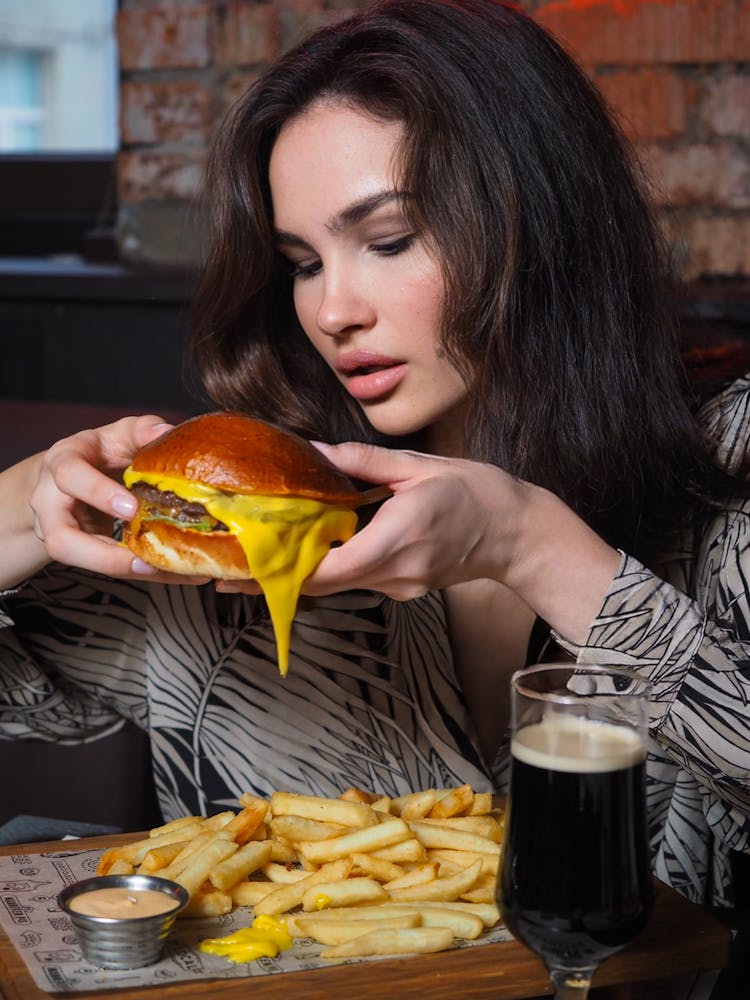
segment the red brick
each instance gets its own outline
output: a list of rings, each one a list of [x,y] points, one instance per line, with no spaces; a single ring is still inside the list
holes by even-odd
[[[672,138],[683,134],[687,128],[690,108],[695,98],[696,89],[691,81],[670,70],[662,69],[643,69],[638,71],[626,70],[600,74],[596,78],[595,82],[627,133],[632,140],[648,140]]]
[[[195,142],[206,140],[213,124],[211,92],[198,82],[186,80],[165,82],[124,81],[121,88],[121,139],[125,144],[142,143]]]
[[[718,62],[746,60],[750,51],[750,0],[553,0],[537,8],[534,17],[568,46],[585,65],[623,65]]]
[[[118,197],[123,204],[150,200],[155,201],[192,200],[201,191],[206,153],[201,150],[183,150],[175,152],[141,150],[119,153],[117,160],[117,175]]]
[[[750,274],[750,215],[734,216],[703,216],[682,220],[679,225],[680,251],[683,257],[682,277],[687,280],[707,276],[733,276]]]
[[[194,68],[205,67],[211,63],[210,7],[204,3],[162,8],[129,9],[120,11],[117,18],[117,32],[121,69]]]
[[[693,206],[750,209],[750,162],[742,150],[734,144],[725,142],[713,144],[698,144],[672,149],[666,149],[656,146],[640,149],[640,154],[654,186],[653,199],[655,204],[677,207]]]
[[[710,133],[715,135],[743,137],[750,140],[750,76],[737,73],[727,75],[715,76],[707,81],[705,97],[701,107],[701,117]]]
[[[280,33],[278,7],[271,3],[246,3],[236,0],[219,10],[220,15],[217,19],[216,42],[216,59],[219,64],[229,66],[246,66],[270,63],[280,54]]]

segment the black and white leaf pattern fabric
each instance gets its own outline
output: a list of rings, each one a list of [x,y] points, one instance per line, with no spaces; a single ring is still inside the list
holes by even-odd
[[[467,782],[482,790],[506,788],[508,756],[506,739],[491,770],[482,765],[453,667],[443,604],[439,593],[401,604],[365,591],[303,601],[294,624],[290,674],[279,677],[273,633],[263,598],[216,594],[214,587],[170,587],[112,580],[55,565],[4,597],[0,609],[0,739],[32,737],[53,742],[92,742],[131,720],[150,733],[156,787],[165,818],[232,807],[242,790],[268,795],[274,788],[333,796],[351,784],[391,795]],[[730,852],[750,850],[750,503],[738,502],[664,555],[659,577],[626,554],[583,647],[577,648],[557,637],[580,661],[627,665],[653,684],[648,772],[650,832],[655,875],[696,901],[731,905]],[[742,379],[705,408],[701,419],[718,442],[717,459],[736,469],[750,446],[750,380]]]

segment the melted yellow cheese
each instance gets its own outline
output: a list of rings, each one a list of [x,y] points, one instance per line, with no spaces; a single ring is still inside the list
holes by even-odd
[[[211,516],[225,524],[237,538],[246,556],[250,575],[258,582],[266,598],[277,644],[279,669],[282,675],[287,674],[291,628],[303,582],[315,569],[334,541],[344,542],[354,534],[358,517],[353,510],[303,498],[226,493],[205,485],[171,477],[138,472],[128,468],[123,476],[126,487],[141,480],[164,492],[173,492],[184,500],[202,504]]]
[[[223,937],[207,939],[200,942],[199,949],[204,952],[223,956],[229,960],[238,963],[248,962],[263,957],[276,957],[280,951],[286,950],[292,946],[292,941],[283,919],[265,915],[260,915],[254,919],[252,927],[243,928]]]

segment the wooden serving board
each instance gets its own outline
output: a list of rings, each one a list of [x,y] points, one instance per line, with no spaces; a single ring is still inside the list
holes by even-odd
[[[365,996],[370,1000],[517,1000],[552,995],[543,964],[526,947],[515,941],[412,957],[387,959],[244,979],[198,980],[150,989],[126,989],[102,992],[48,994],[35,985],[22,958],[0,929],[0,996],[5,1000],[44,1000],[52,995],[62,1000],[77,997],[105,1000],[175,1000],[182,997],[200,997],[204,1000],[229,1000],[247,996],[251,987],[253,1000],[325,1000],[338,996]],[[650,923],[635,943],[606,962],[596,975],[592,1000],[654,1000],[666,996],[658,984],[670,977],[721,968],[727,960],[730,938],[729,930],[711,915],[657,881],[654,910]],[[133,840],[133,833],[126,836],[91,838],[75,841],[76,848],[104,848]],[[71,841],[22,845],[25,852],[34,853],[71,847]],[[17,853],[19,846],[0,848],[0,854]]]

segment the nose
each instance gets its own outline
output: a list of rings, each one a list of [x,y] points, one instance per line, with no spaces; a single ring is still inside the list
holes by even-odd
[[[330,268],[324,272],[322,295],[316,318],[318,327],[322,332],[335,337],[345,336],[351,332],[372,326],[375,321],[376,312],[370,295],[352,272],[345,269],[334,272]]]

